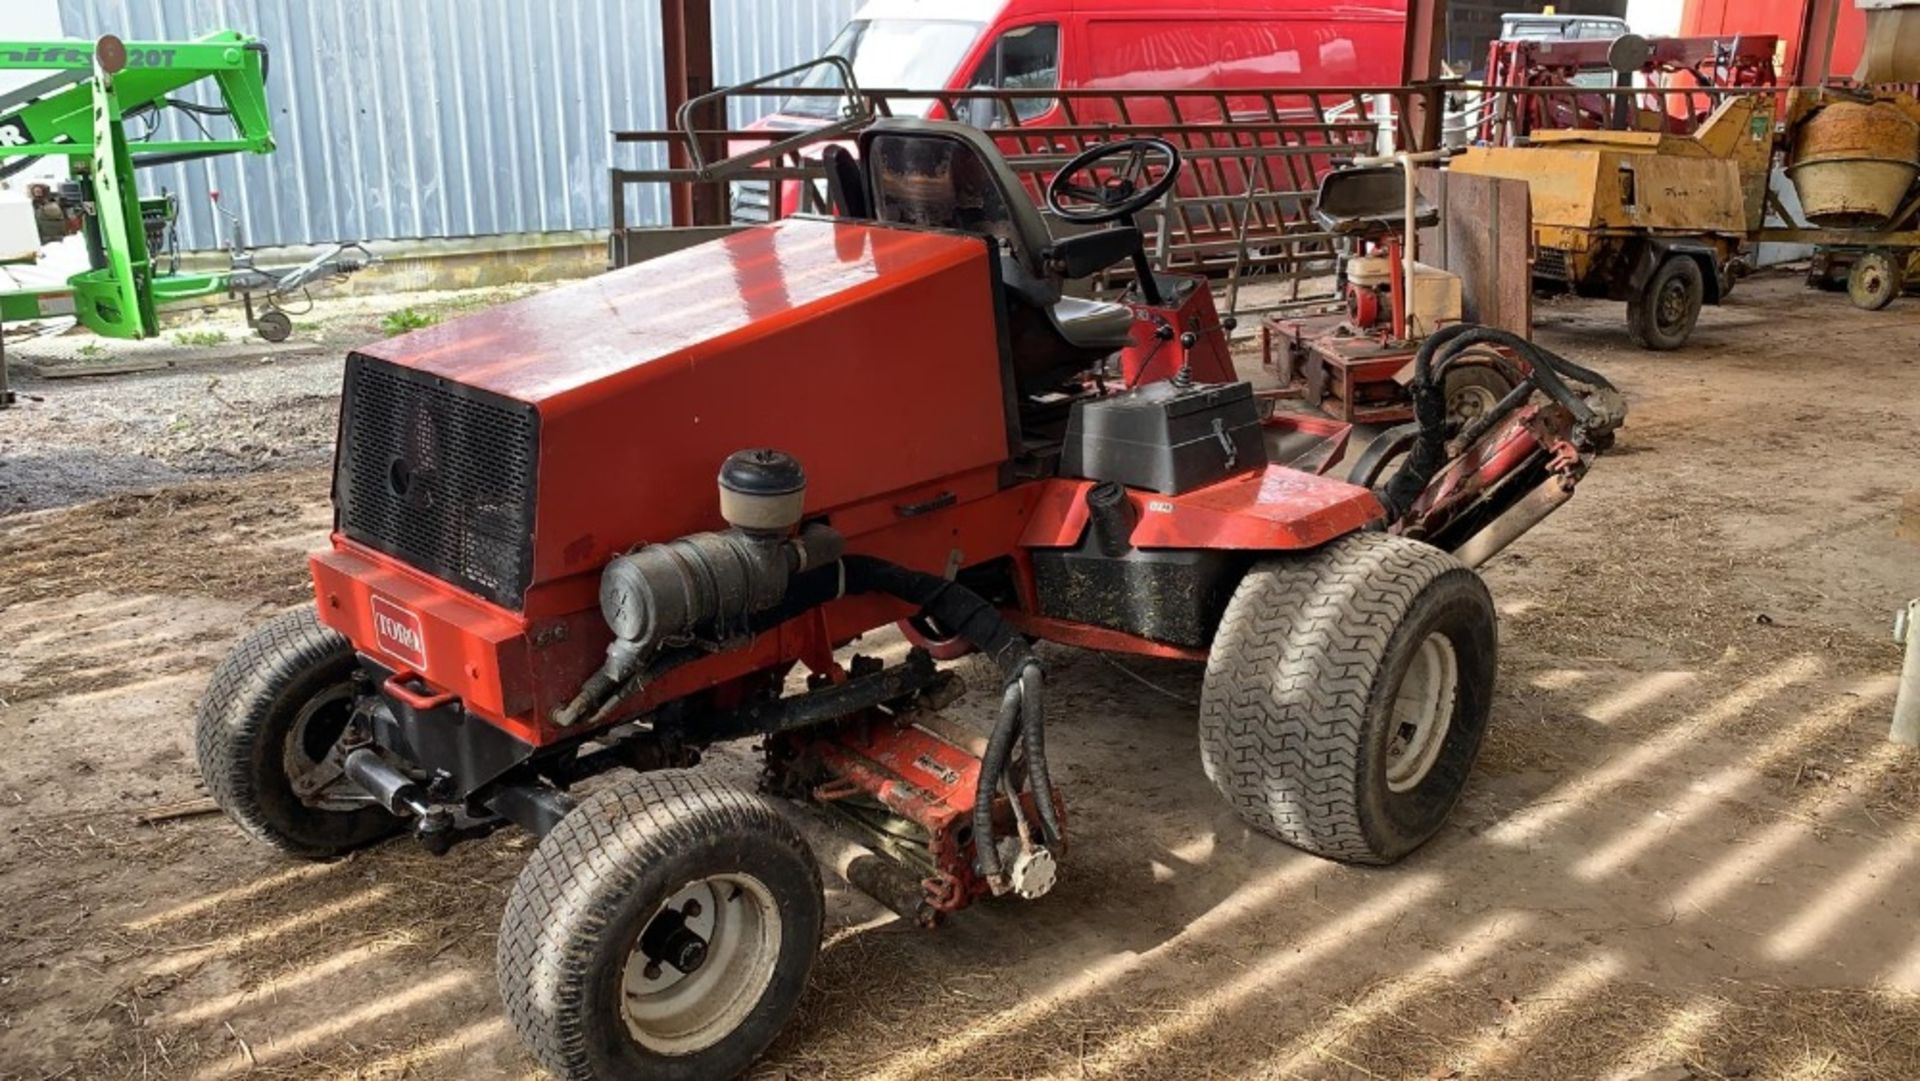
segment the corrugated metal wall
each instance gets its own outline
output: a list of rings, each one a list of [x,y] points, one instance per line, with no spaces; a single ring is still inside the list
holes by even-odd
[[[715,76],[720,85],[730,85],[792,66],[819,56],[858,5],[859,0],[713,0]],[[729,101],[730,120],[738,127],[769,111],[775,103],[771,98],[744,99]]]
[[[90,39],[108,31],[129,40],[190,39],[211,29],[230,28],[258,35],[273,49],[268,88],[279,149],[269,157],[231,156],[149,170],[142,177],[143,193],[165,187],[181,196],[183,247],[208,250],[219,243],[207,195],[212,189],[247,222],[250,242],[264,246],[360,239],[436,238],[600,228],[608,225],[609,130],[662,125],[659,0],[58,0],[65,35]],[[815,55],[850,13],[855,0],[714,0],[716,76],[725,83]],[[169,138],[197,136],[178,110],[170,110],[162,130]],[[650,204],[634,209],[656,221],[665,218],[664,192],[653,192]],[[629,165],[650,164],[628,146]],[[187,95],[211,102],[209,89]]]

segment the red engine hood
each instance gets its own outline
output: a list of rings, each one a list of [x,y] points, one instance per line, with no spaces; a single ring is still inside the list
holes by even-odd
[[[1005,460],[1009,445],[988,247],[978,238],[812,220],[793,220],[765,226],[367,347],[361,354],[530,405],[538,412],[538,459],[530,597],[541,584],[595,570],[614,554],[636,545],[719,526],[714,477],[725,455],[744,447],[775,446],[796,455],[809,473],[808,513],[816,513]]]

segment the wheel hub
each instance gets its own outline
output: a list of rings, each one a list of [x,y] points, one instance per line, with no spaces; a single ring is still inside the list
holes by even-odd
[[[691,1054],[717,1043],[743,1023],[772,980],[781,945],[780,915],[769,888],[750,874],[735,872],[702,878],[677,890],[649,919],[628,957],[621,983],[623,1016],[631,1035],[643,1046],[661,1054]]]
[[[351,722],[355,691],[350,683],[341,683],[321,691],[302,705],[287,732],[283,748],[282,763],[290,788],[304,806],[321,810],[352,811],[367,805],[371,800],[346,778],[341,742]]]
[[[1456,709],[1459,672],[1458,659],[1451,640],[1439,632],[1429,634],[1413,656],[1392,706],[1393,726],[1387,747],[1386,778],[1390,792],[1406,792],[1416,787],[1428,776],[1442,749]]]
[[[1498,404],[1498,399],[1490,388],[1478,386],[1469,386],[1456,390],[1449,403],[1450,419],[1462,426],[1490,413]]]
[[[1676,327],[1684,318],[1687,306],[1686,301],[1687,290],[1683,282],[1675,281],[1668,284],[1662,292],[1659,307],[1659,320],[1664,327]]]

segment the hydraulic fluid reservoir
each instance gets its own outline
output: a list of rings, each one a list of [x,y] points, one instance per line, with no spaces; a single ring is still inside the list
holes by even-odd
[[[1920,124],[1891,102],[1862,103],[1839,101],[1823,106],[1806,118],[1794,134],[1792,157],[1787,170],[1808,220],[1816,226],[1847,229],[1876,228],[1887,224],[1899,208],[1920,169]]]

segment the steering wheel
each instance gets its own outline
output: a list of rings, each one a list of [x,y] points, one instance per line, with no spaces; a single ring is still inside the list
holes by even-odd
[[[1085,224],[1099,224],[1125,219],[1155,203],[1172,187],[1183,161],[1177,148],[1165,139],[1142,138],[1095,145],[1071,159],[1050,179],[1045,192],[1048,207],[1063,220]],[[1164,173],[1142,189],[1140,185],[1154,156],[1164,163]],[[1090,172],[1097,164],[1124,157],[1124,163],[1112,166],[1104,181],[1097,178]],[[1089,174],[1083,184],[1074,180],[1082,172]]]

